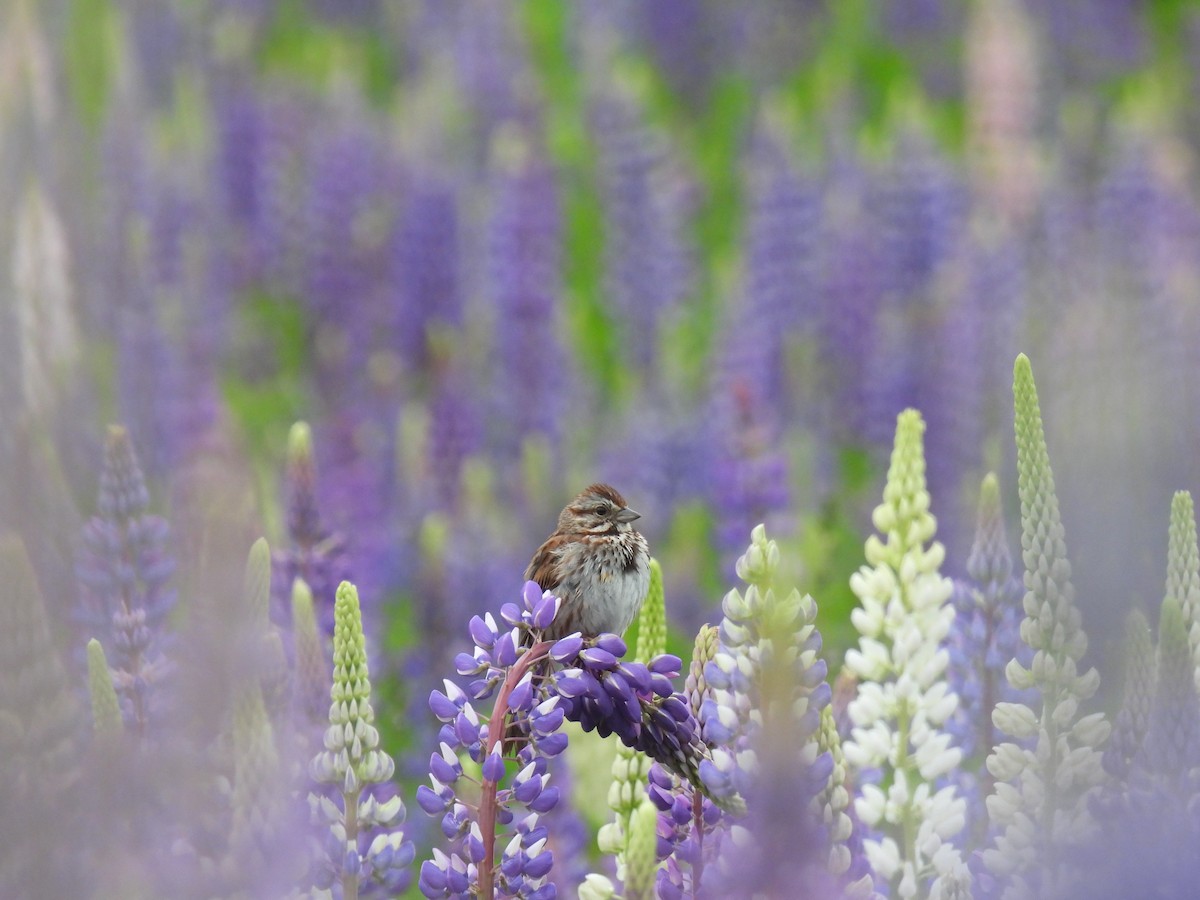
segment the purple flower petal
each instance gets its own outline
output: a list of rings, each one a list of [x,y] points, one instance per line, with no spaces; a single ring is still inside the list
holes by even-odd
[[[579,654],[583,646],[583,639],[578,632],[558,640],[549,651],[552,659],[562,665],[570,665]]]
[[[440,691],[435,690],[431,692],[429,699],[429,705],[431,710],[438,719],[444,722],[450,721],[458,715],[459,709],[447,696]]]
[[[557,732],[544,737],[537,741],[537,746],[540,752],[546,757],[553,757],[558,755],[566,749],[569,740],[567,734],[563,732]]]
[[[669,654],[660,654],[652,659],[648,665],[649,670],[653,673],[665,675],[671,677],[678,675],[681,670],[681,661],[679,657]]]
[[[544,629],[552,623],[560,607],[560,599],[552,595],[548,594],[538,602],[533,610],[532,623],[535,628]]]
[[[550,786],[540,792],[532,801],[528,803],[529,808],[534,812],[543,813],[549,812],[557,803],[559,798],[559,788],[555,786]]]
[[[499,783],[503,778],[505,771],[505,763],[498,749],[492,752],[483,763],[482,769],[482,773],[485,780],[495,783]]]
[[[593,646],[606,651],[616,657],[623,657],[627,651],[626,645],[620,637],[611,633],[600,634]]]
[[[526,609],[532,612],[543,597],[543,590],[535,581],[526,581],[522,589],[522,598]]]
[[[514,632],[510,631],[499,637],[496,642],[494,652],[497,665],[506,668],[512,666],[516,661],[518,657],[517,643]]]
[[[590,670],[609,671],[617,667],[617,657],[610,652],[599,647],[584,648],[579,655],[584,667]]]
[[[472,639],[476,645],[485,650],[490,650],[497,636],[487,625],[480,616],[475,615],[470,620],[468,629]]]

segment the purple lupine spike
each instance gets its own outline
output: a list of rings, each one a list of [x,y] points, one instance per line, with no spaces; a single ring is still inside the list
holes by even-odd
[[[789,340],[813,335],[818,308],[817,249],[821,199],[815,185],[801,176],[785,151],[783,140],[765,122],[756,132],[750,153],[749,192],[745,246],[745,291],[748,310],[767,324],[761,337],[769,344],[764,352],[767,375],[764,393],[789,411],[796,407],[796,398],[788,396],[786,357]]]
[[[689,295],[695,281],[690,250],[687,245],[688,186],[663,137],[645,124],[645,112],[632,89],[601,94],[593,104],[592,118],[599,154],[601,192],[605,219],[605,292],[613,307],[620,342],[634,368],[648,378],[654,375],[661,321]]]
[[[558,335],[561,282],[559,255],[560,230],[553,173],[530,137],[515,131],[501,133],[493,149],[492,204],[487,230],[487,281],[497,317],[496,350],[498,365],[494,385],[496,406],[494,428],[501,447],[515,459],[523,440],[537,435],[556,445],[567,390],[563,386],[571,377]]]
[[[410,555],[398,550],[396,497],[394,412],[379,408],[383,404],[365,403],[333,416],[320,434],[322,447],[326,449],[322,474],[322,497],[332,526],[340,533],[354,536],[345,543],[346,563],[364,589],[380,600],[389,596],[402,580],[402,573],[412,565]],[[363,611],[369,623],[376,626],[380,607],[377,601]]]
[[[713,433],[718,446],[713,463],[712,500],[719,524],[718,543],[731,574],[734,559],[743,547],[745,534],[758,523],[777,521],[788,507],[788,461],[778,444],[779,422],[764,392],[769,379],[763,355],[768,348],[756,316],[735,315],[714,388]]]
[[[893,161],[880,184],[873,208],[877,211],[885,272],[890,276],[886,289],[903,303],[922,302],[930,297],[933,278],[941,267],[955,256],[962,239],[968,206],[968,195],[964,181],[922,136],[911,134],[901,137]]]
[[[342,537],[327,528],[318,509],[317,476],[310,428],[303,422],[294,424],[290,433],[285,477],[287,526],[289,545],[275,553],[274,564],[272,617],[277,624],[286,625],[290,620],[289,607],[291,586],[297,577],[303,579],[311,590],[318,620],[325,634],[332,634],[336,587],[351,571]]]
[[[1059,50],[1059,63],[1063,75],[1073,83],[1096,84],[1114,79],[1136,68],[1144,59],[1151,45],[1146,22],[1141,8],[1124,0],[1069,0],[1065,3],[1033,8],[1029,11],[1036,16],[1040,28]]]
[[[220,82],[214,96],[214,101],[217,137],[217,164],[219,195],[226,214],[234,221],[245,224],[251,222],[257,213],[258,192],[256,165],[263,121],[259,99],[250,80],[228,76]]]
[[[838,447],[862,446],[869,424],[867,411],[869,366],[877,343],[878,315],[882,299],[881,254],[861,208],[865,204],[866,178],[860,170],[835,173],[829,189],[819,242],[820,272],[820,310],[818,321],[822,412],[826,432]]]
[[[638,7],[633,23],[674,90],[694,104],[699,105],[708,96],[720,62],[719,46],[728,33],[722,30],[719,20],[721,9],[697,0],[667,0],[661,2]]]
[[[160,322],[158,308],[144,289],[129,297],[119,310],[117,323],[118,351],[117,363],[118,408],[134,439],[145,451],[147,471],[156,479],[164,479],[178,461],[181,449],[178,445],[180,434],[176,420],[180,412],[179,358]]]
[[[395,231],[392,247],[392,277],[395,287],[394,344],[400,356],[415,372],[429,363],[430,341],[435,329],[456,327],[462,324],[462,290],[460,284],[458,198],[451,182],[415,172],[408,184],[408,189]]]
[[[309,188],[306,210],[309,266],[304,294],[321,325],[341,332],[337,339],[353,341],[356,346],[370,346],[366,342],[372,329],[384,324],[368,316],[372,285],[379,284],[386,268],[386,244],[388,232],[374,219],[385,183],[384,161],[374,133],[360,123],[350,122],[331,129],[315,143],[310,159]],[[345,365],[358,355],[345,350],[342,357],[330,360],[328,366]]]
[[[504,626],[489,617],[472,620],[472,638],[477,647],[511,645],[514,652],[480,659],[463,674],[475,677],[471,697],[448,681],[446,690],[430,694],[430,707],[443,724],[439,739],[447,745],[431,758],[430,784],[418,791],[418,802],[429,815],[442,817],[450,852],[437,848],[421,869],[420,888],[427,897],[449,896],[452,880],[464,890],[551,897],[543,881],[551,871],[546,845],[549,833],[539,818],[557,807],[562,789],[550,783],[549,761],[566,749],[567,737],[558,729],[566,718],[604,736],[615,734],[629,746],[647,753],[703,791],[698,769],[709,759],[695,718],[683,697],[672,692],[669,676],[678,675],[679,659],[671,656],[658,657],[649,664],[620,662],[611,650],[625,651],[623,643],[613,634],[585,640],[575,636],[552,643],[542,640],[543,630],[534,623],[551,595],[527,582],[520,603],[505,604]],[[463,782],[449,755],[465,753],[481,765],[483,773],[482,797],[468,804],[455,798],[454,786]],[[502,784],[501,752],[515,757],[516,769],[510,781]],[[496,695],[490,720],[478,714],[472,704]],[[618,682],[617,695],[628,694],[633,703],[614,703],[606,682]],[[741,800],[729,794],[715,801],[733,809]],[[498,823],[509,831],[497,834]]]
[[[269,289],[280,294],[297,295],[302,291],[305,260],[305,169],[309,130],[305,128],[307,107],[295,97],[282,92],[273,92],[259,98],[263,108],[261,131],[257,144],[259,156],[254,166],[257,213],[253,223],[254,235],[253,271]]]
[[[162,650],[162,626],[177,597],[169,582],[175,567],[167,549],[169,530],[165,520],[148,512],[149,495],[129,434],[125,429],[114,425],[109,429],[103,462],[97,512],[84,527],[77,571],[80,588],[79,621],[105,645],[126,722],[141,736],[156,719],[159,688],[170,669]]]
[[[437,508],[446,511],[457,511],[461,500],[463,469],[469,457],[481,449],[483,435],[474,393],[454,353],[449,352],[445,359],[435,358],[432,376],[434,380],[429,403],[428,465],[433,487],[433,502]]]
[[[998,741],[991,714],[998,702],[1021,702],[1028,697],[1010,686],[1004,672],[1010,659],[1026,660],[1019,634],[1024,591],[1018,578],[1014,576],[998,481],[994,474],[987,475],[981,487],[975,536],[966,564],[967,579],[955,581],[952,597],[956,615],[947,642],[950,658],[946,680],[959,698],[959,705],[944,725],[967,761],[989,754]],[[982,799],[991,793],[991,777],[984,767],[960,766],[953,781],[967,795],[980,801],[968,804],[973,840],[982,840],[986,817],[982,809]]]
[[[969,540],[967,505],[964,501],[968,481],[976,477],[982,462],[984,432],[982,414],[984,405],[982,359],[982,319],[986,317],[973,296],[959,294],[948,298],[930,311],[928,352],[921,353],[917,377],[917,403],[928,423],[926,450],[928,487],[939,526],[939,536],[947,548],[947,560],[960,560],[965,557]]]

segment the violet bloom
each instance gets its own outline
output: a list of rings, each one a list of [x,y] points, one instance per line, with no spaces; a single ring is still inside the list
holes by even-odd
[[[333,633],[335,588],[349,572],[344,540],[327,528],[318,509],[317,478],[310,429],[306,423],[298,422],[290,430],[286,476],[287,529],[290,545],[275,555],[273,585],[273,621],[283,626],[290,621],[289,607],[292,585],[296,578],[303,579],[311,590],[318,620],[326,634]]]
[[[746,301],[753,315],[766,325],[760,338],[767,343],[764,353],[767,370],[765,392],[780,409],[793,410],[798,398],[789,395],[786,353],[792,340],[815,335],[818,309],[818,272],[817,244],[821,214],[821,197],[814,181],[804,178],[792,163],[783,138],[767,123],[761,124],[750,151],[749,192],[744,253]]]
[[[946,643],[950,656],[946,681],[959,698],[959,704],[944,726],[967,760],[975,760],[975,764],[957,768],[951,779],[962,793],[974,801],[968,804],[969,833],[974,841],[982,840],[987,823],[982,799],[991,793],[992,779],[980,764],[999,739],[991,717],[997,702],[1027,702],[1029,695],[1011,688],[1003,674],[1010,658],[1027,664],[1030,655],[1018,636],[1024,591],[1018,578],[1014,575],[997,478],[989,473],[982,484],[975,540],[966,564],[968,579],[956,581],[951,598],[956,615]]]
[[[734,316],[714,389],[712,434],[717,445],[712,474],[712,501],[719,525],[718,544],[724,557],[724,568],[731,571],[735,560],[744,546],[745,535],[757,525],[766,522],[774,525],[789,507],[788,460],[778,444],[780,423],[775,409],[766,393],[769,379],[765,355],[769,348],[761,322],[751,314],[743,312]]]
[[[634,370],[649,378],[655,374],[661,323],[668,314],[687,298],[694,286],[694,264],[687,244],[688,216],[688,184],[671,154],[665,138],[646,125],[643,105],[629,89],[607,92],[594,102],[591,116],[599,152],[600,199],[605,210],[605,283],[621,345]]]
[[[169,530],[165,519],[149,513],[149,493],[128,433],[119,426],[110,426],[105,448],[97,511],[84,528],[77,568],[81,599],[78,617],[89,636],[98,638],[107,651],[127,725],[142,735],[156,716],[157,688],[170,668],[162,653],[161,629],[177,598],[169,583],[175,564],[167,549]]]
[[[620,662],[626,647],[614,634],[586,640],[577,633],[553,643],[540,639],[557,614],[560,600],[529,581],[522,592],[522,604],[504,603],[500,626],[492,615],[472,618],[469,629],[475,645],[474,654],[458,654],[459,675],[472,678],[465,688],[449,680],[430,696],[430,707],[442,722],[439,750],[430,759],[430,785],[419,788],[417,801],[430,816],[440,816],[449,850],[437,848],[421,868],[420,889],[429,898],[496,889],[501,896],[556,897],[554,885],[545,881],[552,863],[545,826],[538,819],[557,804],[559,790],[549,785],[548,759],[564,751],[568,738],[558,730],[564,718],[579,722],[586,731],[617,735],[626,745],[647,753],[671,771],[700,786],[699,770],[709,755],[699,736],[699,727],[683,696],[674,692],[669,677],[678,673],[679,659],[663,655],[644,664]],[[475,704],[496,696],[491,719],[476,711]],[[465,770],[466,757],[480,766],[481,781]],[[516,773],[509,781],[505,750],[511,743],[507,758],[516,762]],[[475,801],[472,781],[480,785],[481,796]],[[497,835],[497,824],[508,831]]]
[[[496,141],[491,189],[492,204],[487,230],[487,285],[495,309],[497,370],[493,385],[496,408],[492,425],[498,444],[511,459],[518,457],[522,440],[541,436],[553,446],[558,440],[569,372],[558,333],[561,283],[559,250],[561,234],[553,172],[529,137],[516,131],[501,133]]]
[[[393,236],[391,253],[395,300],[392,327],[395,348],[411,370],[418,371],[429,363],[432,338],[436,329],[461,325],[462,319],[462,293],[459,257],[460,230],[457,191],[452,183],[419,171],[408,182],[406,195]]]

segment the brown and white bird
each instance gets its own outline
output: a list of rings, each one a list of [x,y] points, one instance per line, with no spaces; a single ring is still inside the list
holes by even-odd
[[[525,572],[525,578],[560,597],[562,602],[558,615],[545,634],[546,639],[557,639],[577,631],[589,636],[605,633],[623,634],[638,613],[649,587],[649,554],[646,539],[631,526],[641,515],[629,508],[620,493],[607,484],[593,484],[576,496],[560,513],[556,530],[536,551]]]

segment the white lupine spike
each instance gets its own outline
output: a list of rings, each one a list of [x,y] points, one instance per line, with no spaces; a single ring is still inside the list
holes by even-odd
[[[954,586],[938,572],[945,554],[940,544],[930,543],[937,531],[925,485],[921,437],[924,427],[918,413],[910,409],[899,416],[895,448],[882,503],[872,515],[880,534],[870,536],[863,547],[867,563],[849,581],[862,606],[850,616],[861,636],[857,646],[846,653],[845,667],[860,677],[859,694],[849,703],[848,716],[856,727],[842,749],[847,763],[860,768],[882,768],[888,790],[863,785],[855,807],[865,822],[868,815],[884,838],[864,843],[871,864],[896,896],[925,896],[936,879],[962,869],[961,858],[949,840],[962,829],[965,803],[955,801],[952,787],[947,794],[931,794],[929,782],[949,772],[961,762],[961,753],[938,728],[957,708],[958,699],[943,681],[949,657],[939,644],[952,626],[954,612],[948,601]],[[921,839],[899,841],[901,834],[914,826]]]

